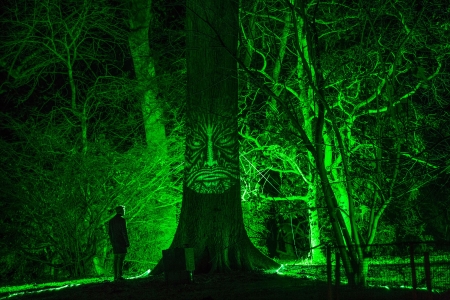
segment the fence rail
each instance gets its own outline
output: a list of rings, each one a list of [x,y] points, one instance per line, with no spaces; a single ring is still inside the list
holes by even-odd
[[[361,246],[366,258],[368,265],[366,280],[366,286],[383,286],[391,288],[411,288],[412,290],[421,289],[431,292],[440,292],[447,291],[450,286],[450,243],[424,242],[407,242],[409,243],[375,244],[370,246],[370,251],[367,251],[367,246]],[[343,264],[340,256],[339,247],[329,246],[323,252],[327,254],[327,264],[296,266],[298,273],[308,277],[312,277],[328,281],[328,293],[329,299],[333,299],[332,294],[338,294],[339,285],[348,283]]]

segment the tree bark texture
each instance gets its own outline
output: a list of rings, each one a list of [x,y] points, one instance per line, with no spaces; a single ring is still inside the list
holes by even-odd
[[[151,17],[151,0],[130,0],[130,28],[129,43],[131,51],[135,73],[138,84],[138,93],[140,97],[147,145],[149,152],[159,159],[165,159],[167,152],[167,145],[165,129],[162,119],[163,112],[160,101],[157,98],[157,89],[155,68],[155,64],[151,52],[148,35]]]
[[[238,25],[238,3],[231,0],[187,0],[187,65],[188,87],[186,126],[185,176],[184,181],[182,206],[179,223],[171,248],[188,246],[194,248],[196,272],[206,272],[236,270],[250,270],[258,268],[275,268],[280,266],[257,250],[248,237],[244,227],[241,204],[239,173],[239,158],[237,122],[238,106],[238,91],[237,64],[234,58],[237,51]],[[162,271],[161,261],[152,272],[156,274]]]

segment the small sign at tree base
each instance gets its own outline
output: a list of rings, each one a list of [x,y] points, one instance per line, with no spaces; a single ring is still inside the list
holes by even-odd
[[[194,248],[173,248],[162,251],[165,277],[166,282],[171,283],[189,283],[193,281],[193,272],[195,269],[194,252]]]

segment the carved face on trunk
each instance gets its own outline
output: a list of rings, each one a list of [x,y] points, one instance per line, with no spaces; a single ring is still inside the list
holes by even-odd
[[[211,116],[205,116],[191,120],[187,135],[187,139],[185,177],[187,187],[199,193],[206,194],[217,194],[222,193],[227,190],[238,181],[238,143],[235,134],[235,130],[231,118],[227,120],[221,119]]]

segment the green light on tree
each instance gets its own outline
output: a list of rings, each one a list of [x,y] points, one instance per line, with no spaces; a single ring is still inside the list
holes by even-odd
[[[237,183],[238,177],[238,159],[236,154],[238,145],[236,140],[233,135],[233,127],[230,121],[219,122],[218,117],[206,116],[196,118],[198,122],[192,122],[195,124],[188,133],[186,142],[187,144],[185,173],[187,187],[198,193],[205,194],[219,194],[224,192]]]

